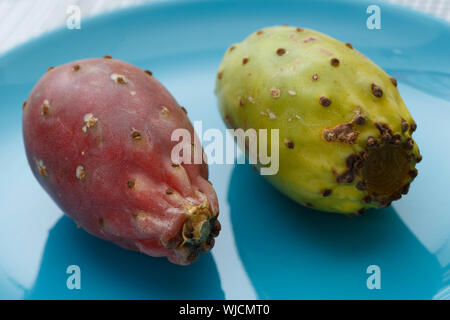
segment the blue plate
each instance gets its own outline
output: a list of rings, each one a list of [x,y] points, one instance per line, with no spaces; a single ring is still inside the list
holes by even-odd
[[[370,30],[366,27],[367,7],[376,1],[240,1],[207,1],[170,2],[142,6],[84,21],[81,30],[62,29],[30,42],[0,57],[0,298],[21,299],[99,299],[188,299],[256,298],[267,299],[327,298],[382,299],[428,299],[449,297],[450,227],[450,197],[447,189],[450,179],[450,132],[448,128],[450,117],[450,24],[406,9],[381,3],[381,30]],[[217,67],[226,48],[257,29],[276,24],[287,24],[317,29],[353,45],[398,79],[399,90],[420,128],[414,135],[425,158],[419,166],[420,174],[411,187],[410,193],[391,207],[356,218],[318,212],[300,206],[283,196],[247,165],[214,165],[210,167],[211,177],[219,197],[223,230],[212,252],[203,256],[192,266],[182,267],[120,248],[89,235],[65,217],[36,182],[26,162],[21,131],[21,106],[34,84],[48,67],[87,57],[98,57],[108,54],[150,70],[174,95],[181,104],[187,106],[191,120],[203,120],[203,129],[214,128],[225,130],[216,107],[216,100],[213,92]],[[66,268],[77,264],[81,270],[81,290],[68,290]],[[374,276],[380,279],[380,289],[369,289]],[[380,273],[372,273],[370,266],[378,266]]]

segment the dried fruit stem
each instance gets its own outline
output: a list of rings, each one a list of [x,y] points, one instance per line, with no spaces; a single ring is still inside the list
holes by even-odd
[[[200,253],[209,251],[214,245],[214,238],[219,234],[220,228],[220,224],[217,219],[218,214],[211,211],[210,206],[206,197],[204,197],[204,201],[202,204],[195,206],[185,203],[187,211],[187,217],[184,223],[179,240],[178,246],[174,249],[179,257],[185,264],[189,264],[196,260]]]
[[[389,203],[400,194],[402,189],[408,182],[409,178],[408,174],[410,167],[409,156],[407,152],[402,146],[391,144],[385,144],[381,146],[373,148],[371,148],[367,151],[367,157],[361,170],[362,177],[366,184],[369,195],[374,195],[387,200]]]

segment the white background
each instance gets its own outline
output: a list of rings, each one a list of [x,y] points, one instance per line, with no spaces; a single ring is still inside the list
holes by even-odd
[[[0,54],[19,44],[24,42],[45,32],[64,25],[68,16],[66,12],[69,5],[78,5],[81,9],[82,17],[86,17],[130,6],[148,2],[165,1],[163,0],[0,0]],[[385,0],[388,2],[404,5],[439,17],[450,22],[450,0]]]

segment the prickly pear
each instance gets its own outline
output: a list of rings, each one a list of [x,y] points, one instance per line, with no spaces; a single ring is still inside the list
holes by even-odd
[[[104,59],[89,59],[72,62],[49,70],[36,84],[24,105],[23,122],[23,132],[28,161],[36,178],[62,210],[80,226],[95,236],[111,241],[125,248],[140,251],[151,256],[165,256],[173,263],[184,265],[192,263],[201,252],[210,251],[221,228],[218,219],[218,201],[214,190],[208,180],[208,168],[206,164],[193,164],[175,163],[171,161],[171,150],[176,142],[170,140],[172,131],[181,128],[187,129],[195,138],[194,131],[185,111],[162,85],[153,77],[152,73],[105,55]]]
[[[349,43],[343,43],[324,34],[311,30],[287,26],[276,26],[263,29],[252,34],[241,43],[232,45],[226,52],[219,68],[216,83],[216,93],[221,114],[228,126],[234,128],[279,129],[279,170],[277,174],[266,176],[270,182],[283,192],[301,204],[320,210],[349,214],[360,214],[369,208],[388,206],[407,192],[410,184],[417,174],[415,166],[421,159],[418,148],[411,136],[416,126],[397,89],[397,81],[360,53]]]

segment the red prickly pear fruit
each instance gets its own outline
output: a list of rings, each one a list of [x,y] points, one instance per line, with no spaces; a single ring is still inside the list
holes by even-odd
[[[79,225],[90,233],[127,249],[138,250],[148,255],[158,257],[165,256],[173,263],[183,265],[191,264],[200,253],[209,251],[214,246],[214,239],[220,230],[217,195],[209,182],[207,164],[172,163],[171,152],[177,142],[171,140],[171,133],[178,128],[187,129],[193,139],[198,139],[188,118],[183,110],[167,90],[149,72],[119,60],[102,58],[76,61],[54,68],[46,73],[36,84],[27,100],[23,115],[23,133],[28,161],[37,180],[64,212]]]

